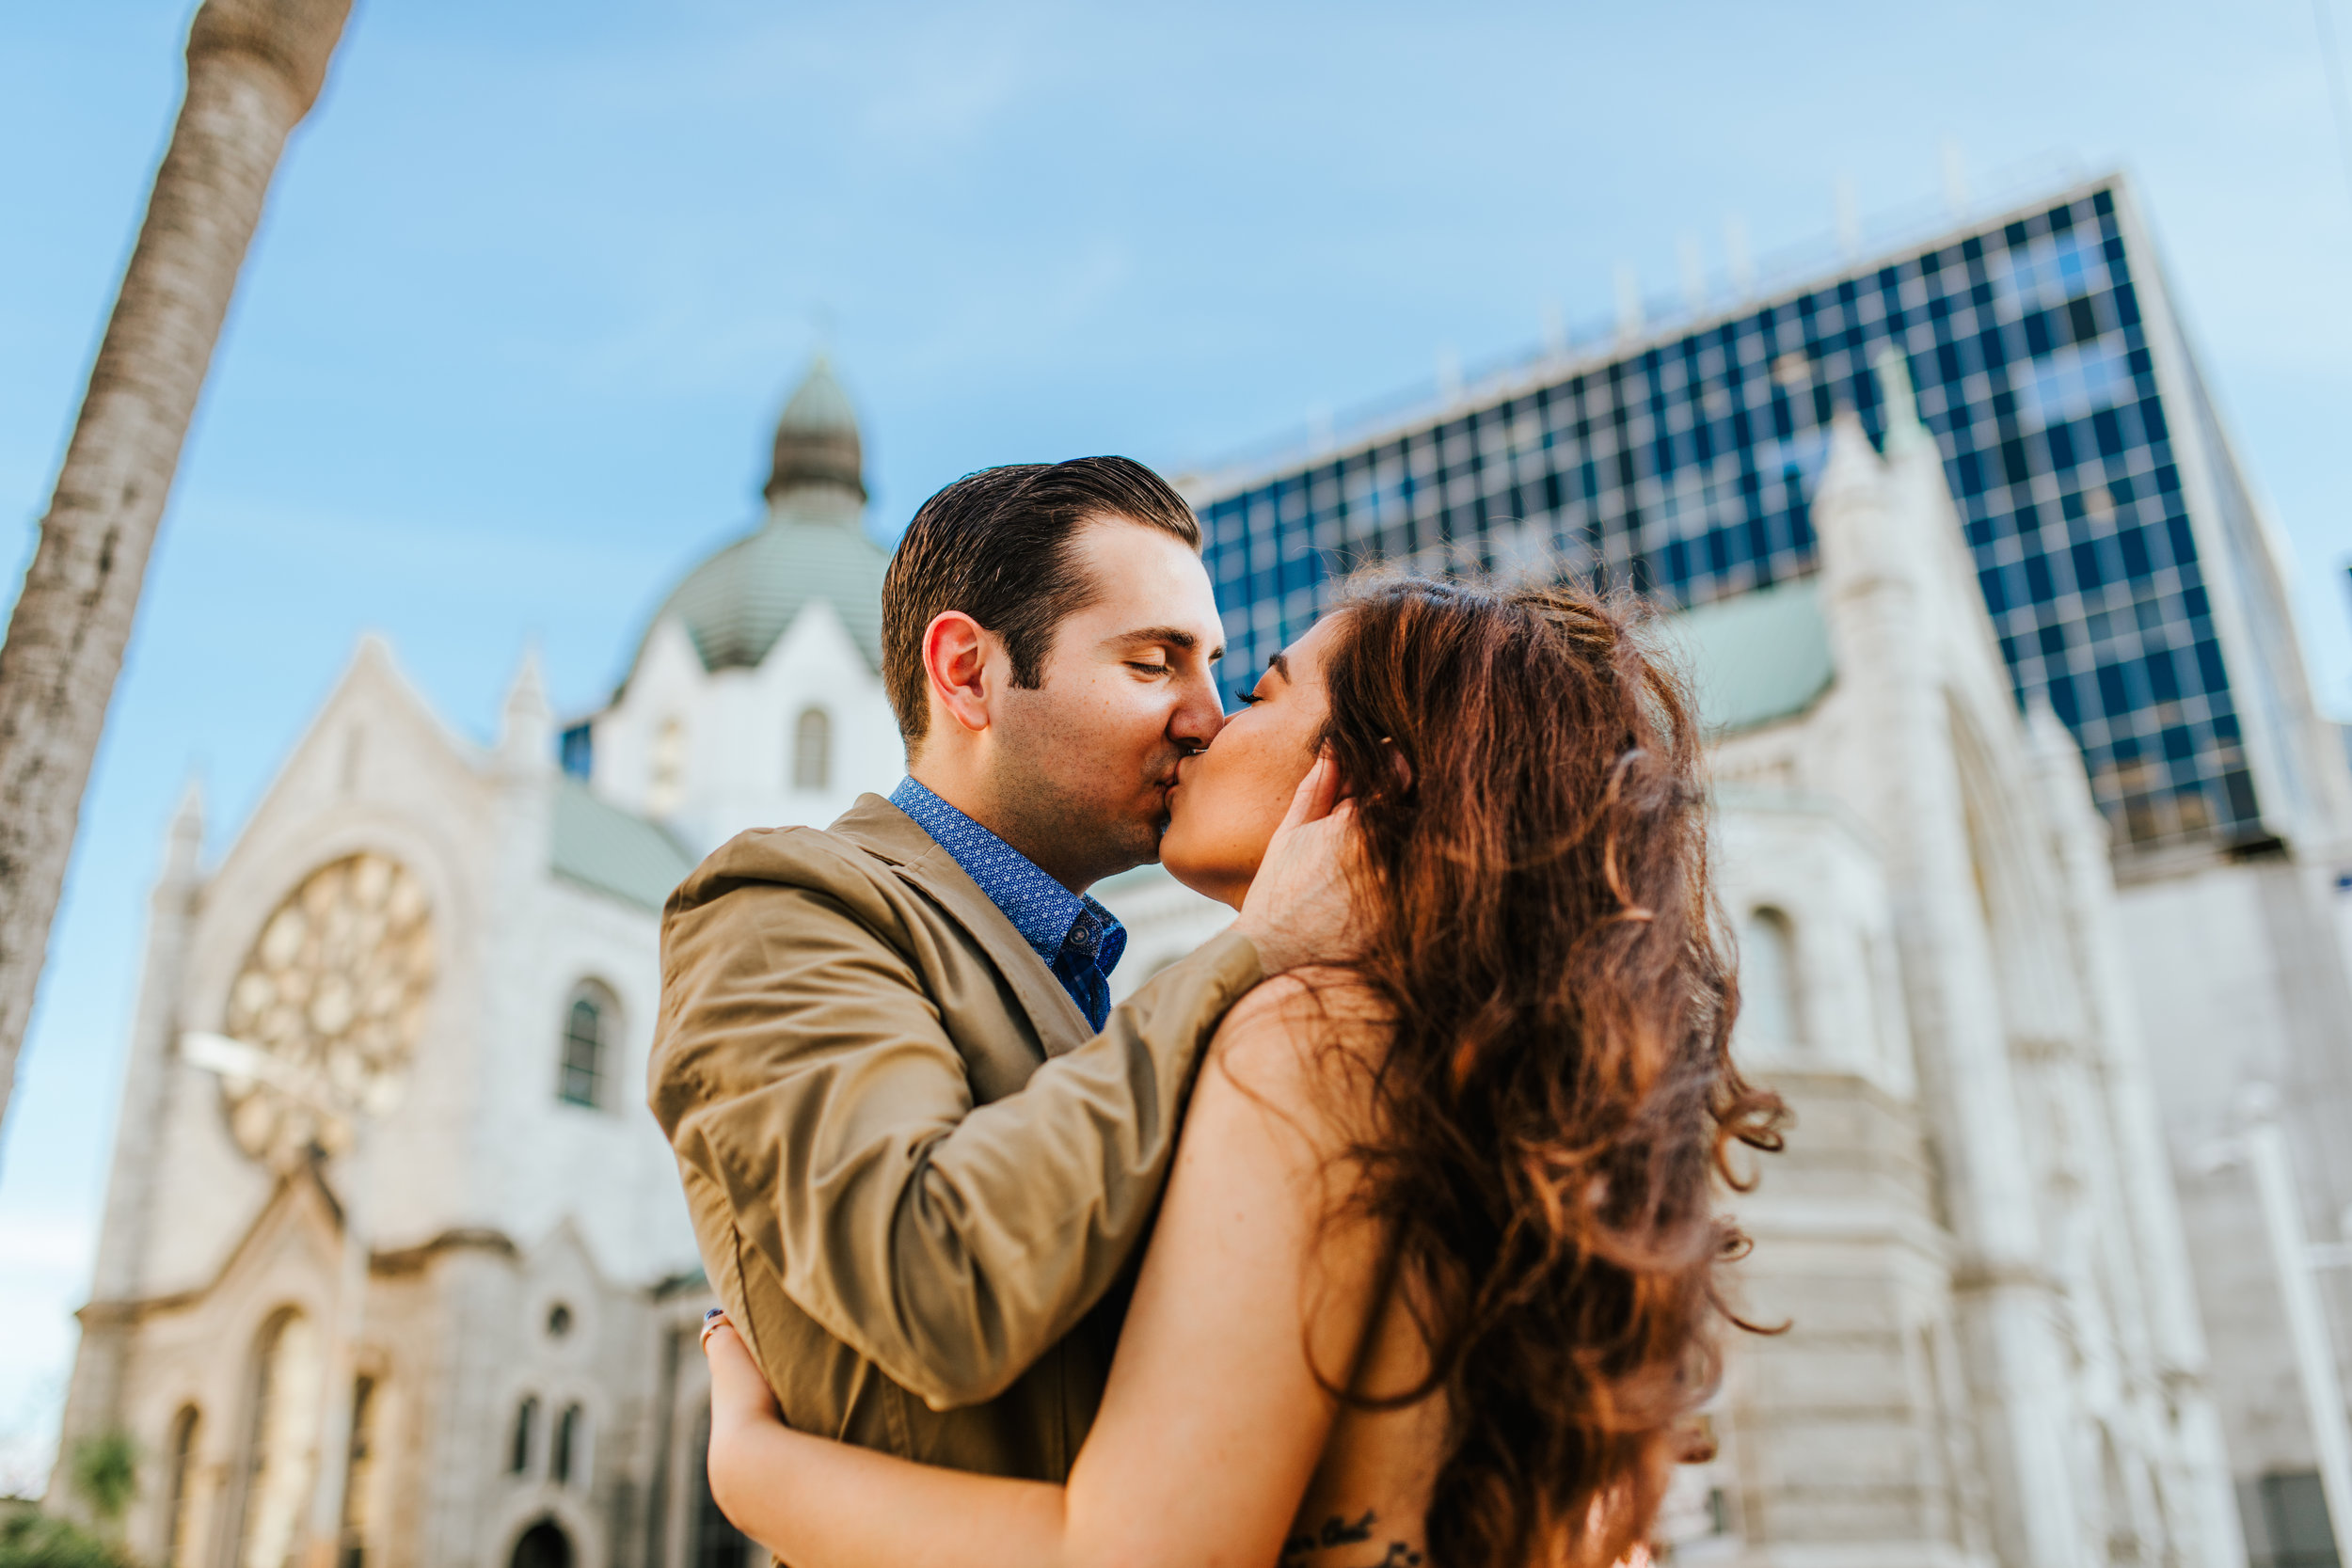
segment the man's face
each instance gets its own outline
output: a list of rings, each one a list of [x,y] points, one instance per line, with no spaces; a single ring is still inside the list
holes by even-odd
[[[1158,530],[1114,517],[1086,525],[1074,540],[1076,566],[1095,587],[1094,602],[1058,625],[1036,689],[1007,689],[993,713],[991,758],[995,799],[1033,860],[1067,885],[1080,886],[1156,858],[1179,760],[1212,740],[1224,721],[1212,670],[1223,651],[1223,634],[1210,581],[1200,558],[1178,539]]]

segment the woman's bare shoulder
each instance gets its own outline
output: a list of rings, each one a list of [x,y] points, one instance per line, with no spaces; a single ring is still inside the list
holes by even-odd
[[[1291,970],[1260,982],[1234,1004],[1226,1016],[1226,1027],[1279,1021],[1287,1026],[1320,1025],[1327,1021],[1347,1025],[1386,1021],[1388,1010],[1376,989],[1353,971],[1339,967],[1316,966]]]
[[[1210,1046],[1208,1069],[1275,1109],[1289,1114],[1307,1113],[1352,1139],[1364,1132],[1360,1118],[1389,1043],[1391,1012],[1379,993],[1348,970],[1308,968],[1280,974],[1254,988],[1228,1012]]]

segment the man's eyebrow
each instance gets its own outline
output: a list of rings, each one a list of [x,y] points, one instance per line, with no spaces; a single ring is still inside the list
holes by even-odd
[[[1177,626],[1156,626],[1138,629],[1120,634],[1110,640],[1115,642],[1132,644],[1163,644],[1192,652],[1200,646],[1200,640],[1193,632]]]

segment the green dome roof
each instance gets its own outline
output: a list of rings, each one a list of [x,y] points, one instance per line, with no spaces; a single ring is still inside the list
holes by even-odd
[[[665,598],[650,623],[677,617],[708,670],[757,666],[811,600],[827,600],[874,668],[880,667],[881,587],[888,558],[862,531],[866,489],[862,482],[860,436],[850,402],[821,356],[787,404],[776,436],[774,469],[766,487],[770,510],[762,528],[723,546],[694,568]]]

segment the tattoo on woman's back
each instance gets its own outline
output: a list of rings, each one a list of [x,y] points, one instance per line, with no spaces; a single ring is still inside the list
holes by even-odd
[[[1291,1536],[1282,1546],[1281,1568],[1420,1568],[1423,1556],[1404,1541],[1391,1540],[1384,1557],[1375,1562],[1347,1563],[1316,1560],[1314,1555],[1334,1547],[1373,1542],[1377,1518],[1375,1511],[1368,1510],[1353,1521],[1339,1513],[1328,1516],[1318,1528]]]

